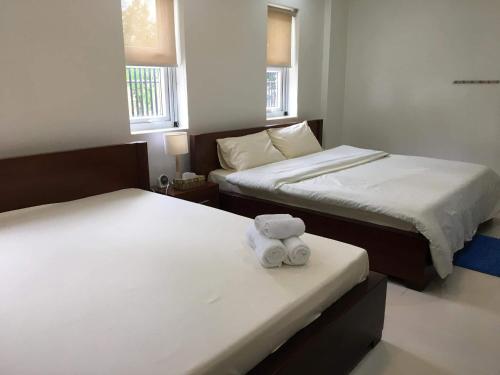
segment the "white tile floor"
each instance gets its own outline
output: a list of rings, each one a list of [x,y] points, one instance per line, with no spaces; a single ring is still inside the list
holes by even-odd
[[[356,375],[372,375],[385,374],[390,375],[439,374],[490,375],[500,375],[500,278],[457,267],[446,280],[435,280],[423,293],[414,291],[392,282],[388,286],[385,327],[382,340],[360,363],[351,374]],[[500,238],[500,217],[479,228],[481,233]]]

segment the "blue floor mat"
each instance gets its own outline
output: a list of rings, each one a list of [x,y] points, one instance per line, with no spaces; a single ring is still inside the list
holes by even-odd
[[[482,235],[476,235],[464,248],[456,253],[454,257],[454,265],[473,270],[495,276],[500,277],[500,239]]]

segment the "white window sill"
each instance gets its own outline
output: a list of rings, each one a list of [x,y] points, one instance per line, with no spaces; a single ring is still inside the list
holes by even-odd
[[[187,128],[179,127],[166,127],[168,128],[163,128],[147,130],[134,131],[130,131],[132,135],[139,135],[148,134],[159,133],[178,132],[184,132],[188,130]]]
[[[266,124],[269,125],[274,125],[290,123],[292,122],[299,121],[297,116],[278,116],[280,117],[275,117],[267,118],[266,120]]]

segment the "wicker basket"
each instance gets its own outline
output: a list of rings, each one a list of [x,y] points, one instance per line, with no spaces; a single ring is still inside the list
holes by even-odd
[[[178,190],[187,190],[195,188],[203,185],[207,182],[205,176],[200,175],[190,179],[174,179],[173,182],[173,187]]]

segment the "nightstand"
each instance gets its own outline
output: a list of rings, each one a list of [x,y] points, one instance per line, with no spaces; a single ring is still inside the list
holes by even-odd
[[[192,189],[186,190],[177,190],[170,186],[167,191],[167,195],[173,197],[193,202],[202,204],[216,208],[220,207],[219,206],[219,188],[218,184],[211,182],[207,182],[203,185]]]

